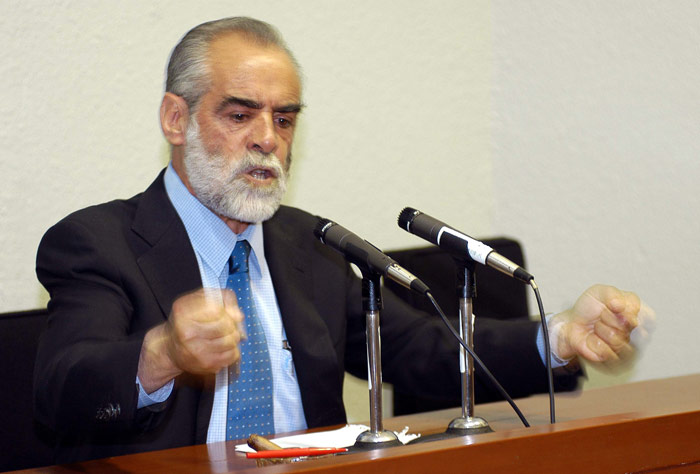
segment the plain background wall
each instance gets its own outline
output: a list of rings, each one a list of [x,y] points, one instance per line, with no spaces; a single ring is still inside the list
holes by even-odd
[[[589,386],[699,372],[700,368],[700,321],[697,311],[700,217],[700,12],[696,1],[588,1],[492,2],[493,34],[492,129],[493,232],[515,235],[525,244],[530,269],[538,279],[548,311],[564,308],[593,281],[603,281],[636,291],[657,311],[657,328],[651,341],[635,365],[615,377],[591,368]]]
[[[44,306],[47,296],[34,277],[35,250],[46,228],[70,212],[93,203],[130,196],[144,189],[166,163],[168,150],[157,123],[164,68],[171,48],[189,28],[203,21],[231,15],[251,15],[278,26],[304,68],[306,105],[295,141],[291,188],[285,202],[331,218],[385,249],[421,245],[421,241],[397,228],[396,217],[404,205],[419,208],[477,237],[504,235],[520,238],[549,312],[564,309],[590,284],[601,280],[637,291],[658,313],[657,331],[635,366],[613,376],[592,369],[589,386],[696,372],[700,369],[699,322],[695,313],[700,257],[697,242],[700,108],[700,12],[695,1],[438,1],[207,1],[3,1],[0,18],[0,103],[4,112],[0,132],[0,249],[0,312]],[[367,419],[366,409],[360,408],[358,419]],[[367,397],[360,389],[360,407]]]

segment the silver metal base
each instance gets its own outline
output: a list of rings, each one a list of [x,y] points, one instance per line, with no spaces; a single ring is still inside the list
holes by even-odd
[[[448,426],[448,431],[461,431],[477,433],[491,432],[492,430],[485,419],[478,417],[460,417],[452,420]]]
[[[361,433],[356,440],[355,447],[370,448],[374,447],[378,448],[392,446],[397,446],[402,445],[395,433],[391,431],[386,431],[373,432],[369,430]]]

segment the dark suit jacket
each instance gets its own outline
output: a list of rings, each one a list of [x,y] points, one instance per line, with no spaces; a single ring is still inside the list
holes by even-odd
[[[184,374],[177,377],[173,393],[165,403],[137,411],[136,373],[143,336],[148,329],[165,321],[176,297],[202,286],[196,260],[184,227],[166,195],[162,175],[145,192],[127,200],[115,201],[81,210],[65,218],[46,233],[38,250],[37,275],[50,294],[48,329],[40,344],[35,371],[35,406],[38,419],[59,434],[57,463],[204,443],[213,401],[213,378]],[[346,422],[342,398],[343,371],[366,377],[366,352],[360,284],[342,257],[312,236],[318,219],[300,210],[283,206],[264,226],[265,251],[298,376],[305,416],[310,428]],[[415,311],[386,291],[381,322],[384,379],[407,392],[460,399],[456,344],[436,317]],[[482,320],[477,326],[474,347],[513,397],[546,390],[546,377],[534,343],[537,324],[529,321],[510,322]],[[477,384],[477,397],[493,398],[487,385]]]

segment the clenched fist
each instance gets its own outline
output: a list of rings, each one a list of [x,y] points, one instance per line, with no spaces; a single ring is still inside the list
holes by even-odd
[[[144,339],[139,362],[138,375],[142,387],[148,394],[159,388],[176,376],[183,372],[198,374],[215,373],[221,369],[237,362],[240,356],[239,343],[242,337],[242,328],[243,315],[238,307],[235,295],[230,290],[208,289],[201,289],[180,297],[174,302],[168,321],[149,330]]]
[[[611,286],[595,285],[586,290],[578,299],[572,308],[556,315],[549,322],[550,337],[557,340],[553,350],[562,359],[569,359],[579,355],[588,361],[598,362],[614,361],[623,353],[629,350],[630,333],[639,323],[641,301],[635,293],[623,291]]]

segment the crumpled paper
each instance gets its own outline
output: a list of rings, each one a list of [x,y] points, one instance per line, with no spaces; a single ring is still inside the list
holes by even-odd
[[[273,439],[272,441],[282,448],[303,447],[349,447],[355,444],[355,442],[360,433],[370,430],[368,426],[356,424],[350,424],[338,429],[326,431],[316,432]],[[401,432],[395,432],[401,442],[405,444],[421,436],[419,434],[408,434],[409,427],[405,427]],[[238,444],[235,449],[241,452],[252,452],[255,451],[246,444]]]

